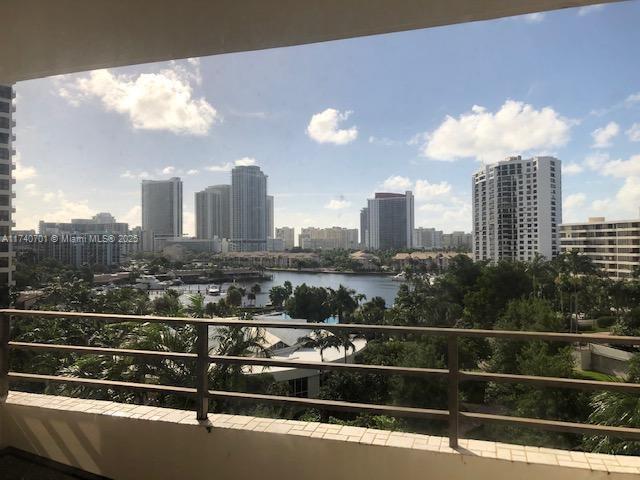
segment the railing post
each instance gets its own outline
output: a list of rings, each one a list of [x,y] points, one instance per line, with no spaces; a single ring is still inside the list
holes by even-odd
[[[8,345],[10,333],[10,323],[11,317],[5,314],[0,314],[0,404],[5,402],[8,396],[9,388],[8,378],[9,368],[9,350]]]
[[[448,345],[448,354],[447,358],[448,362],[448,400],[449,422],[449,444],[450,448],[458,448],[459,408],[459,376],[458,353],[458,341],[456,335],[448,335],[447,339]]]
[[[208,370],[209,364],[208,353],[208,325],[204,323],[196,325],[197,336],[196,347],[197,352],[196,367],[196,383],[197,395],[196,402],[197,420],[206,420],[208,416]]]

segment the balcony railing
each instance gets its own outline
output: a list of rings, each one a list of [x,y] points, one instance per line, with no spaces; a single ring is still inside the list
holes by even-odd
[[[448,432],[450,447],[458,447],[459,426],[462,421],[472,421],[483,424],[498,424],[549,430],[576,434],[601,435],[640,440],[640,429],[460,411],[459,404],[459,386],[461,382],[473,381],[523,384],[541,387],[551,387],[593,391],[600,390],[640,394],[640,384],[537,376],[532,376],[460,370],[458,362],[458,338],[463,337],[524,341],[537,340],[553,342],[611,344],[632,346],[640,344],[640,337],[613,336],[594,334],[579,334],[401,326],[291,322],[221,318],[206,319],[27,310],[0,309],[0,403],[8,396],[9,382],[63,383],[86,386],[124,389],[182,395],[195,398],[198,420],[207,420],[209,399],[245,400],[334,411],[362,412],[448,421]],[[209,339],[208,330],[210,326],[316,329],[334,332],[391,334],[396,335],[425,335],[446,337],[448,343],[447,368],[411,368],[391,366],[303,361],[266,358],[209,355]],[[208,390],[208,368],[210,364],[224,364],[296,368],[436,378],[445,378],[448,382],[448,410],[370,404],[226,391]],[[197,332],[196,353],[155,351],[34,343],[10,341],[10,323],[24,317],[104,320],[108,322],[153,322],[177,325],[194,325]],[[184,387],[15,372],[9,372],[9,350],[23,350],[147,358],[196,362],[194,387]]]

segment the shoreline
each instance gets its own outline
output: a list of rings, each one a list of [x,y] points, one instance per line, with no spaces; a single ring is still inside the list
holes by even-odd
[[[338,274],[358,276],[392,276],[396,274],[396,272],[361,272],[349,270],[342,271],[327,269],[318,268],[308,269],[281,268],[279,267],[266,267],[265,271],[287,272],[292,273],[324,274]]]

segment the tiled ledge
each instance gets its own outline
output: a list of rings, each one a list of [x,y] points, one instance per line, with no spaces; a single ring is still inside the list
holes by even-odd
[[[301,436],[336,441],[436,452],[464,457],[468,456],[489,458],[517,463],[567,467],[602,472],[640,474],[640,457],[587,453],[474,440],[460,440],[460,449],[454,450],[448,447],[448,438],[443,437],[319,423],[222,414],[210,414],[207,422],[196,421],[195,412],[174,409],[118,403],[114,402],[15,392],[10,392],[7,403],[11,405],[18,405],[99,415],[190,425],[204,428],[244,430],[277,434]]]

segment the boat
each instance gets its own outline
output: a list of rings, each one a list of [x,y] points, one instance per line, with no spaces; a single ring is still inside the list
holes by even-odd
[[[221,294],[221,290],[219,286],[215,285],[210,285],[208,289],[207,290],[207,294],[213,296],[218,296]]]
[[[402,272],[392,277],[391,276],[391,280],[396,281],[406,281],[406,272]]]
[[[135,287],[144,290],[162,290],[169,286],[169,282],[162,282],[157,279],[154,275],[142,275],[136,279]]]

